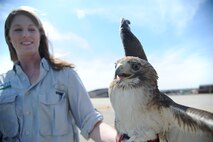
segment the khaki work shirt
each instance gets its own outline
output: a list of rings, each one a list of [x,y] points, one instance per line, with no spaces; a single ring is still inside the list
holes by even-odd
[[[53,70],[45,59],[42,59],[40,65],[40,76],[38,80],[35,84],[30,84],[29,79],[18,64],[14,64],[13,70],[8,71],[5,75],[0,75],[0,141],[5,142],[74,142],[78,142],[79,140],[77,126],[80,130],[82,135],[87,139],[89,138],[89,134],[97,122],[103,120],[103,116],[95,110],[90,100],[87,92],[76,72],[71,68],[64,68],[63,70],[57,71]]]

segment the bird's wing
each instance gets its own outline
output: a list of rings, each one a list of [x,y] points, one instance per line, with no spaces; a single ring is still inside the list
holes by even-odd
[[[165,132],[165,136],[168,141],[169,142],[179,142],[183,141],[204,142],[213,142],[213,113],[198,109],[181,105],[176,103],[173,101],[167,96],[161,93],[160,98],[160,102],[163,109],[164,116],[163,114],[163,116],[166,124],[163,126],[168,126],[167,130]]]
[[[125,51],[125,55],[128,56],[133,56],[138,57],[147,61],[148,61],[142,45],[135,35],[132,33],[129,26],[130,22],[129,20],[122,19],[121,22],[120,31],[120,35],[123,46]]]

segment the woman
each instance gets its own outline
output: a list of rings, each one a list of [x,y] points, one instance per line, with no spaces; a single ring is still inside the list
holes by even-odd
[[[14,64],[13,69],[9,71],[5,74],[0,76],[0,141],[4,142],[8,141],[13,142],[19,141],[24,142],[78,142],[79,138],[78,134],[77,127],[81,130],[81,134],[87,139],[92,138],[93,140],[98,142],[105,141],[109,142],[116,141],[116,131],[110,126],[102,122],[103,116],[93,108],[93,107],[86,91],[77,73],[73,70],[74,66],[66,62],[54,59],[49,53],[48,40],[41,22],[37,16],[28,8],[24,7],[12,11],[8,16],[5,23],[5,38],[9,48],[11,60],[12,60]]]

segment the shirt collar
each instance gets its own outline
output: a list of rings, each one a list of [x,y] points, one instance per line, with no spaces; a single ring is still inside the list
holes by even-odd
[[[40,66],[42,67],[47,71],[51,70],[50,69],[50,66],[48,62],[45,58],[42,58],[41,61]]]
[[[50,67],[49,63],[48,62],[45,58],[42,58],[40,62],[40,67],[41,67],[47,71],[49,71]],[[13,69],[16,73],[21,74],[19,73],[23,72],[20,66],[20,62],[18,60],[16,63],[14,63]]]

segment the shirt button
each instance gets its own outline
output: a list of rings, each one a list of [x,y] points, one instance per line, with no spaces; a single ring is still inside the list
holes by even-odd
[[[25,96],[26,95],[30,95],[30,92],[26,92]]]
[[[31,112],[30,111],[26,111],[27,116],[28,115],[31,115]]]
[[[27,136],[31,134],[30,133],[29,131],[25,131],[25,135]]]

